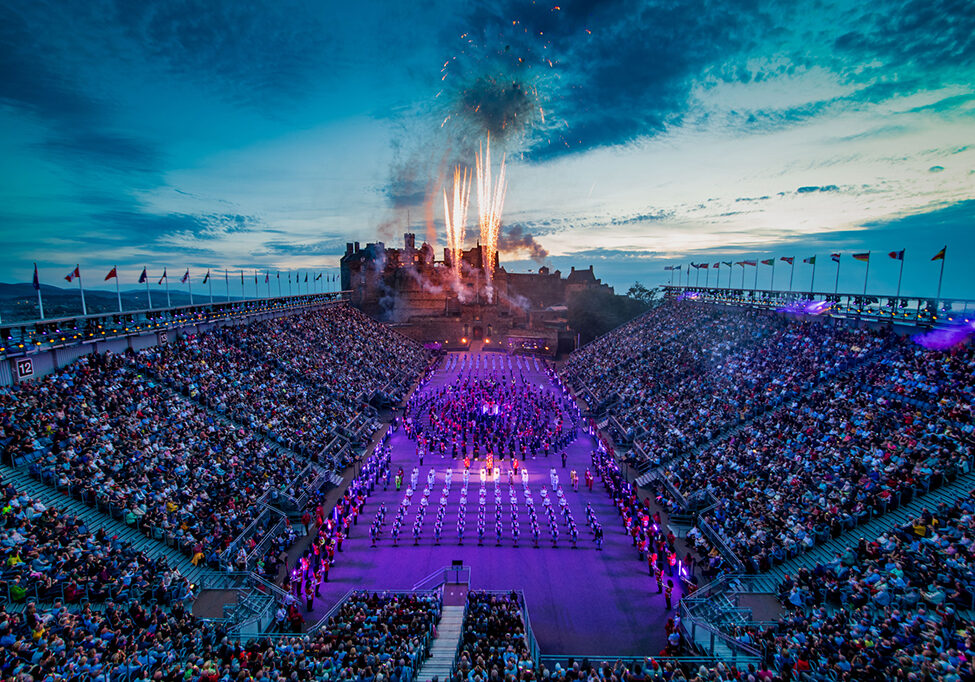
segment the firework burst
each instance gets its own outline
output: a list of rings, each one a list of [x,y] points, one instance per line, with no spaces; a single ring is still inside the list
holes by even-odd
[[[461,273],[461,255],[466,237],[466,224],[469,202],[471,177],[467,167],[462,171],[459,166],[454,169],[452,200],[448,199],[447,187],[444,188],[445,223],[447,240],[447,246],[451,254],[452,266],[458,279]]]
[[[492,170],[490,148],[490,136],[488,136],[486,144],[479,147],[475,160],[480,237],[485,262],[483,264],[488,284],[491,284],[501,225],[501,216],[507,187],[505,158],[503,154],[496,182],[492,176]]]

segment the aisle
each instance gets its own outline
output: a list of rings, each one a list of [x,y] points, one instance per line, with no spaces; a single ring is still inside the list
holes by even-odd
[[[462,502],[464,461],[428,454],[419,466],[416,445],[400,428],[391,438],[393,475],[385,491],[381,484],[368,500],[360,520],[344,547],[309,621],[313,622],[351,588],[406,589],[436,570],[459,559],[472,568],[472,589],[524,590],[534,631],[544,654],[656,655],[665,645],[664,625],[669,615],[644,562],[640,562],[616,510],[597,477],[591,494],[583,482],[586,469],[591,467],[592,440],[583,434],[568,446],[565,468],[559,455],[529,457],[521,465],[528,475],[509,476],[510,461],[505,460],[497,482],[484,475],[485,536],[479,545],[476,529],[482,489],[480,471],[484,463],[472,461],[465,506]],[[513,358],[493,353],[451,354],[420,391],[419,400],[455,380],[460,373],[485,376],[492,372],[561,397],[561,392],[546,375],[541,359]],[[384,533],[372,548],[368,530],[381,504],[387,506]],[[587,520],[587,502],[605,533],[603,551],[597,549]],[[390,533],[392,522],[405,499],[402,527],[396,547]],[[436,544],[434,525],[442,496],[445,502],[440,545]],[[554,545],[544,498],[550,499],[559,537]],[[573,549],[567,519],[560,507],[565,506],[578,529],[577,547]],[[530,507],[536,511],[540,533],[537,549],[530,531]],[[426,488],[430,490],[417,537],[412,533]],[[396,492],[393,477],[400,467],[406,475],[403,489]],[[555,468],[566,504],[561,504],[550,473]],[[568,482],[574,468],[581,479],[578,493]],[[463,545],[458,543],[458,523],[464,508]],[[417,485],[411,496],[405,494],[415,468]],[[498,517],[502,528],[500,544],[496,533]],[[520,528],[516,547],[513,524]],[[451,484],[444,490],[448,469]],[[679,586],[674,595],[675,605],[679,597]]]

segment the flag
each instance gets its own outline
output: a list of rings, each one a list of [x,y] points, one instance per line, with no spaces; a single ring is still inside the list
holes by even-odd
[[[664,266],[664,270],[666,271],[670,271],[674,270],[673,266]]]
[[[774,259],[766,259],[761,261],[761,263],[767,265],[771,266],[774,265]]]
[[[903,250],[897,251],[892,251],[888,254],[890,258],[897,260],[904,260],[904,256],[905,250],[901,249]]]
[[[831,256],[831,260],[834,262],[839,263],[841,254],[839,253],[832,253]]]
[[[244,284],[244,273],[242,269],[241,271],[241,281],[242,287]]]
[[[304,280],[305,283],[309,282],[308,281],[308,273],[306,272]]]
[[[729,267],[732,267],[732,263],[730,262],[723,262],[723,264]]]
[[[204,277],[202,281],[202,284],[206,284],[210,278],[210,273],[209,268],[208,270]]]
[[[945,245],[938,253],[933,256],[931,260],[933,261],[938,260],[944,260],[945,258],[946,250],[946,246]]]
[[[139,278],[138,283],[146,283],[147,281],[147,270],[145,266],[144,269],[141,274]]]
[[[74,278],[80,278],[80,266],[75,266],[77,267],[64,278],[69,282],[72,282]]]
[[[269,283],[269,274],[270,273],[266,272],[265,277],[265,282],[266,284]]]
[[[186,271],[184,274],[181,279],[181,283],[187,283],[189,280],[189,272],[188,267]]]
[[[794,263],[794,257],[780,257],[780,260],[788,263],[791,265],[795,264]]]
[[[864,253],[857,253],[851,255],[856,260],[866,262],[868,262],[870,257],[870,252]]]
[[[814,256],[807,258],[803,259],[803,263],[815,265],[816,261],[816,256]]]
[[[288,275],[288,281],[290,285],[291,279],[291,274],[289,270]]]
[[[315,281],[317,281],[321,279],[322,275],[322,273],[320,273],[315,277]]]
[[[278,271],[277,270],[276,275],[277,279],[280,280],[280,272]]]
[[[39,291],[40,287],[39,279],[38,270],[36,263],[34,265],[33,284],[33,288]]]
[[[167,270],[164,266],[164,272],[160,279],[159,278],[158,284],[161,285],[165,279],[167,282],[168,280]]]
[[[739,262],[735,262],[735,266],[736,265],[744,267],[745,263],[745,261],[737,261]]]
[[[256,286],[259,283],[258,278],[258,274],[256,270],[255,273],[254,277],[255,283]]]
[[[117,278],[117,268],[113,267],[104,278],[104,281],[107,281],[113,278]]]
[[[712,267],[713,269],[717,269],[720,268],[720,262],[715,262]]]
[[[757,268],[757,261],[751,260],[741,262],[745,265],[752,266],[756,266]]]

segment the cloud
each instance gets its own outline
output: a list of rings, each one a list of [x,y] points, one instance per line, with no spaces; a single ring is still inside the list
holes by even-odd
[[[345,252],[346,245],[350,240],[341,235],[330,235],[325,239],[315,242],[299,243],[295,242],[275,241],[266,242],[263,246],[267,254],[273,256],[332,256],[341,254]]]
[[[839,191],[839,186],[830,184],[832,185],[816,186],[801,186],[795,191],[799,194],[804,194],[818,192],[835,192]]]

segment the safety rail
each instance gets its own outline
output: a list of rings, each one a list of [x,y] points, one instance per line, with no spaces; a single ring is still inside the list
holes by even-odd
[[[733,567],[733,571],[737,573],[745,573],[745,567],[737,555],[728,544],[725,538],[704,519],[698,517],[698,526],[706,538],[713,546],[717,548],[722,557]]]
[[[450,566],[437,569],[413,585],[412,591],[427,591],[435,589],[444,584],[470,584],[471,570],[469,566]]]
[[[329,305],[346,303],[350,292],[332,292],[328,293],[201,303],[163,308],[133,310],[6,323],[0,326],[0,355],[15,357],[41,351],[103,341],[110,339],[152,333],[162,333],[185,326],[223,322],[266,314],[274,314]]]
[[[811,313],[843,318],[855,318],[869,321],[892,322],[911,325],[946,326],[963,322],[968,323],[975,319],[975,300],[970,299],[923,297],[868,293],[844,293],[815,290],[782,291],[745,287],[716,287],[681,285],[664,285],[666,298],[686,297],[703,302],[757,308],[782,310],[782,312]]]

